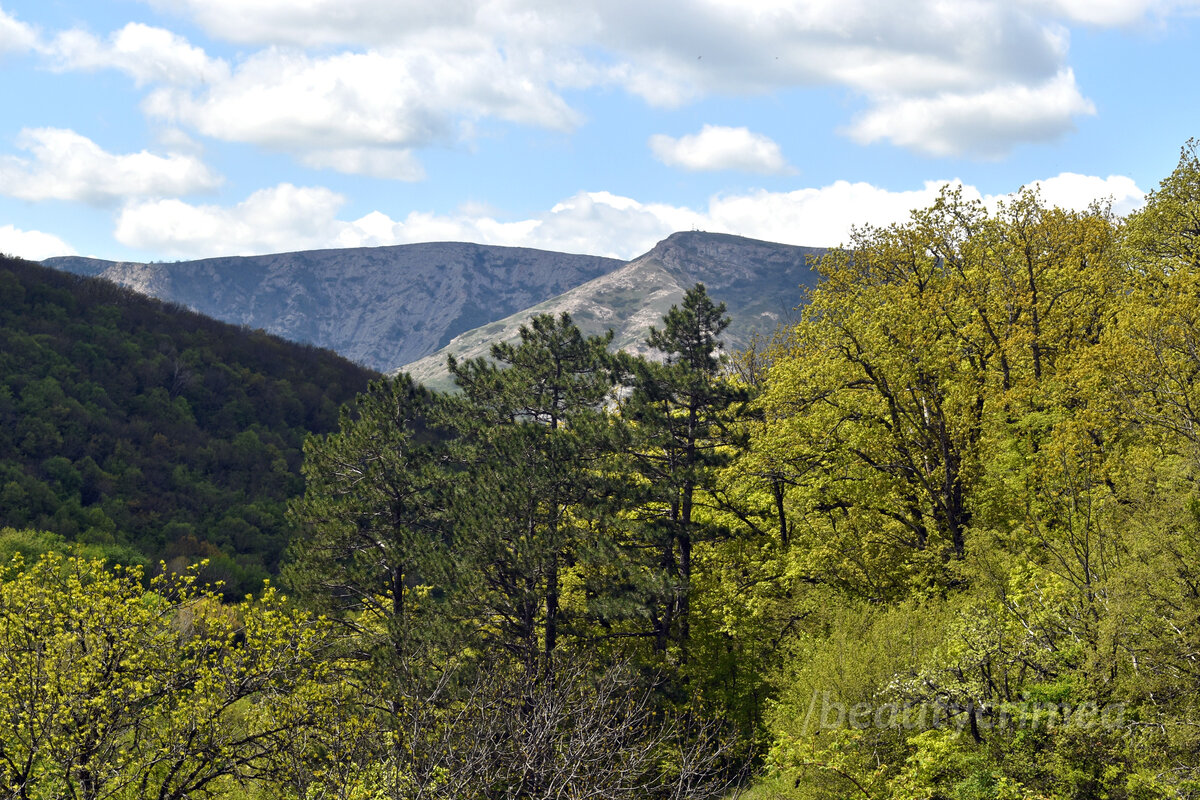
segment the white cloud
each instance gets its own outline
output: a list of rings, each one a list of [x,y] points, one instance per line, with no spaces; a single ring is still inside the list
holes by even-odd
[[[755,133],[744,127],[725,127],[705,124],[699,133],[676,138],[661,134],[651,136],[648,143],[652,152],[657,159],[667,165],[695,171],[736,170],[769,174],[780,174],[794,172],[783,156],[779,145],[767,136]]]
[[[861,182],[838,181],[827,186],[779,193],[761,190],[743,195],[719,196],[712,199],[704,219],[696,225],[701,229],[742,235],[765,240],[812,246],[832,246],[847,241],[852,227],[867,224],[881,226],[906,220],[913,209],[931,205],[944,182],[928,181],[921,188],[905,191],[891,191]]]
[[[73,30],[62,33],[55,37],[47,50],[58,68],[65,70],[92,70],[110,68],[128,73],[139,85],[162,83],[185,86],[226,81],[229,75],[229,67],[224,61],[208,57],[202,48],[193,46],[185,39],[167,30],[138,23],[130,23],[104,41],[83,30]]]
[[[1082,175],[1068,172],[1032,184],[1040,190],[1043,200],[1050,205],[1079,210],[1086,209],[1091,202],[1111,200],[1114,213],[1120,216],[1126,216],[1144,203],[1145,192],[1131,179],[1125,176],[1110,176],[1106,178]]]
[[[176,196],[214,189],[221,181],[197,157],[179,154],[157,155],[145,151],[122,155],[108,153],[91,140],[71,130],[52,128],[23,129],[17,140],[18,147],[30,153],[32,158],[9,156],[0,157],[0,194],[35,201],[51,199],[77,201],[98,205],[114,203],[133,196]]]
[[[1129,26],[1146,21],[1158,22],[1170,16],[1200,12],[1200,3],[1195,0],[1027,0],[1033,7],[1044,9],[1065,19],[1101,27]]]
[[[196,90],[175,85],[159,87],[148,96],[144,107],[151,115],[190,127],[217,139],[255,143],[287,150],[340,149],[368,146],[415,147],[456,138],[459,120],[487,117],[563,130],[576,126],[580,117],[543,82],[531,81],[505,53],[474,36],[431,38],[418,46],[316,57],[295,50],[271,48],[255,54],[239,64],[229,78]]]
[[[827,186],[787,192],[758,191],[744,194],[713,196],[705,209],[650,203],[605,192],[582,192],[531,218],[504,222],[489,212],[468,208],[446,215],[413,212],[398,220],[376,211],[354,220],[338,219],[344,198],[326,189],[282,185],[258,192],[236,207],[196,206],[173,200],[132,204],[121,211],[116,238],[129,246],[179,257],[261,253],[310,248],[376,246],[429,241],[465,241],[629,258],[641,254],[674,231],[693,229],[730,233],[771,241],[813,246],[833,246],[848,240],[852,226],[868,224],[882,226],[907,220],[912,210],[932,204],[944,183],[932,181],[908,191],[892,191],[868,184],[839,181]],[[1040,182],[1044,196],[1050,203],[1081,210],[1097,199],[1114,196],[1118,212],[1138,206],[1143,193],[1128,178],[1113,175],[1105,179],[1066,173]],[[984,196],[972,186],[963,186],[964,196],[993,206],[1008,196]]]
[[[460,0],[445,0],[435,3],[396,2],[392,0],[307,0],[298,3],[285,0],[145,0],[151,5],[165,11],[175,11],[189,16],[211,33],[227,40],[242,43],[286,43],[307,46],[369,42],[382,43],[408,30],[447,26],[461,27],[471,24],[477,3]]]
[[[73,255],[76,251],[59,237],[39,231],[25,231],[10,225],[0,226],[0,253],[3,253],[37,261],[56,256]]]
[[[608,73],[635,82],[649,75],[676,84],[676,93],[687,94],[696,85],[706,91],[719,87],[763,88],[826,81],[831,75],[854,79],[851,85],[873,91],[926,80],[926,88],[945,88],[948,79],[959,85],[986,77],[1053,73],[1062,56],[1061,34],[1028,11],[999,0],[900,0],[885,4],[872,0],[794,0],[748,4],[741,0],[581,0],[572,4],[538,0],[449,0],[439,3],[397,3],[390,0],[308,0],[299,4],[285,0],[148,0],[160,8],[185,13],[210,32],[227,40],[255,44],[379,46],[417,43],[427,35],[469,32],[508,46],[581,57],[583,48],[601,48],[612,58],[594,59],[595,64],[637,67]]]
[[[836,83],[871,92],[905,89],[926,91],[986,85],[997,80],[1053,75],[1061,63],[1066,45],[1058,28],[1002,0],[900,0],[882,5],[874,0],[810,0],[746,3],[742,0],[583,0],[571,4],[540,0],[455,0],[434,4],[393,3],[388,0],[311,0],[302,4],[278,0],[151,0],[155,5],[187,13],[213,34],[233,41],[273,45],[413,46],[429,35],[474,35],[518,53],[532,53],[528,66],[568,67],[568,76],[553,76],[559,85],[608,79],[667,105],[712,90],[760,91],[785,86]]]
[[[8,14],[0,7],[0,54],[7,52],[23,52],[34,48],[37,42],[37,37],[35,32],[31,27]]]
[[[119,242],[130,247],[181,257],[253,254],[318,248],[332,245],[344,224],[336,221],[336,213],[345,201],[342,196],[322,187],[297,187],[290,184],[281,184],[275,187],[258,191],[236,206],[192,205],[176,199],[134,202],[123,208],[119,215],[114,236]]]
[[[1052,140],[1073,129],[1075,116],[1095,114],[1095,105],[1080,94],[1072,70],[1066,69],[1046,83],[1036,86],[1013,84],[971,94],[943,93],[933,97],[897,98],[883,101],[852,124],[848,131],[852,138],[864,144],[886,139],[900,146],[935,156],[952,156],[966,153],[987,158],[1003,158],[1016,143]]]
[[[237,66],[230,78],[193,93],[170,87],[154,95],[146,106],[152,113],[187,124],[210,135],[295,149],[314,146],[320,135],[333,135],[333,148],[369,146],[417,147],[455,137],[464,121],[485,117],[566,130],[580,121],[562,94],[563,90],[615,85],[657,106],[671,107],[713,94],[744,95],[797,87],[849,87],[866,102],[865,114],[849,130],[859,141],[883,141],[931,154],[995,156],[1018,142],[1047,140],[1071,130],[1074,118],[1094,112],[1070,74],[1064,19],[1111,25],[1187,12],[1198,0],[894,0],[764,0],[750,4],[740,0],[585,0],[565,4],[546,0],[448,0],[438,3],[399,3],[381,0],[147,0],[158,7],[187,15],[219,38],[266,47]],[[995,124],[991,128],[970,123],[975,112]],[[914,135],[889,125],[914,123]],[[331,56],[329,47],[350,48]],[[312,57],[304,48],[324,48]]]

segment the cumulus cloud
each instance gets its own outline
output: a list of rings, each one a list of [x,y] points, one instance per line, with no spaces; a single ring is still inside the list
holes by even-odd
[[[836,74],[864,89],[895,88],[901,83],[938,88],[1006,76],[1047,74],[1061,61],[1063,42],[1060,33],[1028,12],[1000,0],[905,0],[884,4],[868,0],[794,0],[747,4],[741,0],[663,0],[651,4],[637,0],[583,0],[573,3],[550,3],[543,0],[483,0],[436,3],[397,3],[386,0],[313,0],[300,4],[279,0],[148,0],[158,7],[185,13],[216,36],[237,42],[258,44],[379,46],[400,42],[412,45],[430,33],[467,32],[545,54],[560,50],[580,58],[582,48],[601,47],[610,57],[602,60],[606,66],[635,66],[633,73],[619,69],[607,74],[631,81],[648,74],[677,85],[676,92],[686,94],[694,83],[707,91],[717,87],[770,87],[823,81]]]
[[[863,144],[886,139],[900,146],[935,156],[958,155],[965,151],[984,158],[1003,158],[1015,143],[1052,140],[1073,129],[1075,116],[1095,114],[1095,105],[1080,94],[1072,71],[1067,69],[1040,86],[1008,85],[973,94],[944,93],[933,97],[895,98],[883,101],[848,128],[851,137]]]
[[[308,46],[370,42],[381,43],[408,30],[450,26],[461,27],[471,24],[477,3],[454,0],[436,3],[399,3],[392,0],[310,0],[300,3],[274,0],[145,0],[149,4],[164,11],[178,12],[190,17],[209,32],[226,40],[243,43],[286,43]]]
[[[300,188],[286,184],[261,191],[234,207],[190,205],[176,200],[130,204],[121,212],[116,239],[130,246],[180,257],[262,253],[305,248],[375,246],[431,241],[465,241],[629,258],[641,254],[674,231],[694,229],[737,234],[765,240],[812,246],[833,246],[848,240],[852,226],[868,224],[882,226],[907,220],[912,210],[931,205],[945,182],[931,181],[911,190],[893,191],[867,184],[839,181],[827,186],[786,192],[761,191],[712,197],[704,208],[644,202],[606,192],[580,192],[532,218],[508,221],[470,207],[452,215],[412,212],[397,220],[378,210],[354,220],[338,218],[344,198],[324,188]],[[1114,197],[1118,211],[1139,206],[1143,194],[1130,179],[1120,176],[1101,178],[1067,173],[1039,182],[1047,202],[1081,210],[1094,200]],[[963,186],[964,196],[994,206],[1008,195],[984,196],[974,187]]]
[[[1111,201],[1113,211],[1120,216],[1126,216],[1144,203],[1145,192],[1130,178],[1125,176],[1110,176],[1103,178],[1066,172],[1052,178],[1036,182],[1031,186],[1038,189],[1046,203],[1068,209],[1083,210],[1094,201],[1105,202]]]
[[[1030,78],[1054,73],[1066,48],[1060,30],[1001,0],[962,0],[951,5],[937,0],[905,0],[881,5],[873,0],[761,2],[748,5],[740,0],[664,0],[652,4],[634,0],[587,0],[563,5],[539,0],[485,0],[431,4],[403,4],[377,0],[314,0],[299,5],[278,0],[151,0],[158,5],[186,12],[213,34],[233,41],[262,44],[380,46],[402,42],[410,47],[429,34],[472,34],[534,57],[527,64],[558,68],[577,63],[559,82],[611,80],[669,105],[699,92],[764,89],[835,82],[868,91],[907,89],[928,90],[980,86],[1002,78]],[[585,55],[588,48],[603,50],[604,59]]]
[[[59,34],[45,50],[55,68],[62,70],[116,69],[130,75],[138,85],[151,86],[142,107],[151,117],[222,140],[252,143],[292,153],[309,166],[403,180],[419,180],[424,174],[410,148],[456,141],[474,120],[490,118],[560,130],[573,129],[582,119],[537,71],[538,52],[505,51],[499,42],[468,28],[423,33],[380,48],[315,54],[293,46],[270,46],[251,53],[231,65],[165,29],[132,23],[105,38],[77,29]],[[230,19],[239,19],[239,12],[228,8]],[[306,18],[306,11],[294,9],[298,18]]]
[[[28,231],[16,228],[12,225],[0,226],[0,253],[6,254],[37,261],[56,256],[74,255],[76,251],[59,237],[39,231]]]
[[[16,144],[31,157],[0,156],[0,194],[33,201],[52,199],[84,202],[95,205],[113,204],[132,196],[176,196],[214,189],[222,181],[195,156],[179,154],[157,155],[146,151],[120,155],[108,153],[91,140],[71,130],[52,128],[22,129]]]
[[[1146,21],[1160,21],[1174,14],[1193,14],[1200,10],[1200,3],[1195,0],[1026,0],[1038,10],[1046,10],[1065,19],[1101,27],[1127,26]]]
[[[794,172],[783,156],[779,145],[767,136],[754,133],[744,127],[726,127],[705,124],[700,132],[676,138],[661,134],[652,135],[647,142],[656,159],[667,165],[693,171],[735,170],[768,174],[780,174]]]
[[[35,47],[37,40],[36,33],[31,27],[5,12],[0,7],[0,54],[7,52],[20,52],[29,50]]]
[[[237,206],[194,205],[175,199],[134,202],[124,207],[118,217],[114,238],[127,246],[182,257],[208,255],[238,255],[320,248],[334,245],[344,224],[336,221],[336,214],[345,201],[344,197],[324,187],[298,187],[287,183],[255,192]]]
[[[506,55],[473,36],[431,38],[417,47],[311,56],[297,50],[272,48],[257,53],[238,64],[228,79],[196,89],[174,85],[159,87],[148,96],[143,107],[152,115],[174,123],[187,125],[213,138],[254,143],[293,150],[361,147],[365,146],[416,147],[456,138],[458,120],[488,117],[563,130],[575,127],[580,117],[544,83],[531,81]],[[340,161],[362,162],[344,157]]]
[[[219,255],[243,255],[329,247],[377,246],[428,241],[467,241],[595,254],[630,255],[645,244],[646,248],[679,227],[685,227],[691,212],[666,206],[645,205],[606,193],[580,193],[536,218],[507,222],[469,209],[448,216],[413,211],[400,221],[376,211],[355,220],[343,220],[337,216],[346,198],[327,189],[283,184],[256,192],[236,206],[195,205],[172,199],[128,204],[119,215],[114,237],[124,245],[175,257],[196,258]]]
[[[58,70],[93,70],[109,68],[128,73],[139,85],[162,83],[185,86],[226,81],[229,76],[229,67],[223,60],[210,58],[203,49],[192,45],[184,38],[167,30],[138,23],[130,23],[104,40],[82,30],[72,30],[57,35],[47,49]]]
[[[1066,21],[1115,26],[1189,11],[1198,0],[899,0],[882,4],[873,0],[766,0],[747,5],[743,0],[581,0],[569,4],[532,0],[455,0],[439,3],[398,3],[380,0],[146,0],[164,9],[186,14],[217,37],[263,48],[205,91],[183,92],[172,86],[150,98],[147,109],[212,135],[279,146],[308,147],[329,132],[340,148],[373,145],[416,147],[456,136],[464,120],[489,117],[538,126],[569,130],[581,120],[565,99],[564,90],[616,86],[656,106],[670,107],[715,94],[752,94],[797,87],[834,86],[858,92],[866,111],[846,132],[863,142],[884,141],[930,154],[993,157],[1019,142],[1042,141],[1070,132],[1075,118],[1095,112],[1069,71]],[[359,90],[364,84],[380,90],[375,98]]]

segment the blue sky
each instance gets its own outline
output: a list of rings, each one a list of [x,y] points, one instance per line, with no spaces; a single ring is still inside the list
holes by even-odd
[[[1174,167],[1182,143],[1200,133],[1200,0],[442,0],[417,3],[392,0],[0,0],[0,251],[36,258],[72,253],[116,259],[157,260],[456,239],[633,258],[674,230],[697,228],[807,245],[836,245],[854,224],[887,224],[930,202],[940,184],[955,180],[988,202],[1036,181],[1049,201],[1074,208],[1106,196],[1125,214]]]

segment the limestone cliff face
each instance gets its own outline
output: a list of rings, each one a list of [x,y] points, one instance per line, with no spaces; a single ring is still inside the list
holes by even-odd
[[[615,347],[646,354],[645,339],[650,325],[661,326],[662,317],[697,282],[704,283],[711,298],[726,303],[732,322],[723,337],[726,349],[733,352],[746,346],[755,332],[768,336],[794,316],[796,307],[804,301],[804,290],[817,282],[811,262],[825,250],[759,241],[737,236],[699,232],[676,233],[639,258],[550,299],[459,335],[438,351],[402,367],[431,387],[445,389],[451,386],[445,367],[447,354],[468,358],[487,355],[493,342],[516,340],[520,326],[533,314],[568,312],[586,334],[598,334],[612,328]]]
[[[458,334],[522,310],[624,265],[620,260],[535,250],[459,243],[430,243],[387,247],[340,249],[166,263],[113,262],[74,257],[48,259],[44,264],[62,270],[101,277],[228,322],[263,329],[289,339],[328,347],[359,363],[386,371],[433,353]]]

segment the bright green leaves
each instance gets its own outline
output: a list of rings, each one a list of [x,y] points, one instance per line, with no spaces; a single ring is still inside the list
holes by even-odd
[[[194,577],[154,577],[146,590],[140,569],[107,571],[101,562],[50,554],[27,566],[17,559],[0,572],[0,779],[6,792],[18,797],[103,798],[148,797],[181,798],[231,785],[268,771],[306,729],[314,727],[325,711],[319,685],[327,669],[320,657],[326,635],[321,626],[291,610],[273,590],[234,606],[223,606],[213,593],[196,588]]]
[[[1200,309],[1195,299],[1200,291],[1200,163],[1196,140],[1191,140],[1183,149],[1178,167],[1147,199],[1147,205],[1129,218],[1123,230],[1124,254],[1132,266],[1122,289],[1128,300],[1121,305],[1115,330],[1107,343],[1111,374],[1126,411],[1136,419],[1173,432],[1193,442],[1200,442],[1200,394],[1196,388],[1200,372]]]
[[[813,296],[782,357],[772,366],[761,403],[768,422],[755,441],[756,461],[795,485],[796,535],[805,538],[813,572],[866,596],[894,596],[926,583],[953,581],[945,563],[964,558],[991,447],[1004,447],[1022,427],[1033,440],[1017,448],[1026,455],[1036,450],[1052,421],[1029,425],[1085,382],[1073,374],[1107,320],[1106,300],[1115,284],[1111,224],[1101,209],[1079,215],[1044,208],[1036,195],[1025,192],[993,214],[949,190],[930,209],[916,213],[908,225],[857,231],[849,247],[830,253],[820,265],[825,279]]]
[[[1196,256],[1200,214],[1200,163],[1190,142],[1175,172],[1122,224],[1103,206],[1076,213],[1047,207],[1036,193],[1023,192],[989,211],[951,191],[902,226],[857,232],[849,246],[823,260],[824,281],[762,382],[762,428],[754,429],[745,471],[782,480],[790,536],[785,559],[796,613],[810,623],[794,639],[775,721],[777,767],[797,782],[796,796],[967,797],[1183,797],[1194,791],[1200,742],[1194,731],[1198,619],[1196,497],[1200,306]],[[841,725],[832,730],[795,727],[813,699],[872,709],[942,707],[943,720],[934,726]]]
[[[1158,188],[1147,195],[1145,206],[1130,216],[1124,238],[1132,260],[1140,266],[1153,265],[1157,274],[1194,270],[1200,260],[1200,140],[1190,139],[1181,149],[1179,162],[1175,170],[1161,182]]]

